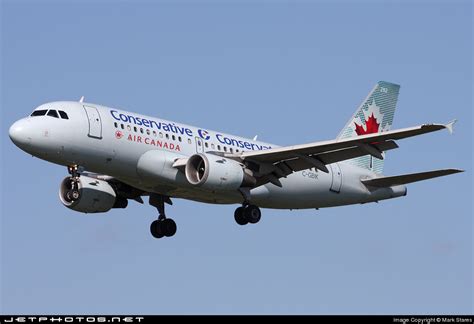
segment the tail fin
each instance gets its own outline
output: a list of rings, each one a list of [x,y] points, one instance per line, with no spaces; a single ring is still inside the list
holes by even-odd
[[[379,81],[371,91],[367,97],[362,103],[340,133],[337,138],[342,139],[368,134],[389,131],[392,125],[400,87],[399,85],[383,81]],[[349,162],[363,168],[372,170],[378,174],[382,174],[384,161],[380,159],[368,155],[349,160]]]

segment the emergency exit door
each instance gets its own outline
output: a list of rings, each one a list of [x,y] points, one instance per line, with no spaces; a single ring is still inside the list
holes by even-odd
[[[342,185],[342,175],[341,170],[338,163],[333,163],[335,164],[330,164],[332,177],[332,183],[330,189],[330,190],[334,192],[339,193]]]

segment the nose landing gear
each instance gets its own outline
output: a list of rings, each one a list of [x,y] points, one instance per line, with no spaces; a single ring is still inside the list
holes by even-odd
[[[79,172],[79,168],[77,165],[67,166],[68,172],[71,175],[70,182],[69,190],[66,191],[64,195],[64,199],[68,202],[72,202],[77,200],[80,198],[79,183],[79,178],[80,176]]]

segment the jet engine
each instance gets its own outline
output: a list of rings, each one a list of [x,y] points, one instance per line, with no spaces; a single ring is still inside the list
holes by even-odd
[[[185,174],[187,179],[190,184],[211,190],[235,190],[241,187],[254,185],[256,181],[253,177],[246,173],[242,165],[234,160],[211,154],[195,154],[188,159],[185,168]]]
[[[113,208],[125,208],[128,203],[127,199],[122,197],[117,196],[116,192],[112,186],[106,181],[97,179],[82,175],[76,180],[70,177],[66,177],[61,183],[59,193],[59,197],[64,206],[76,211],[86,213],[95,213],[106,212]]]

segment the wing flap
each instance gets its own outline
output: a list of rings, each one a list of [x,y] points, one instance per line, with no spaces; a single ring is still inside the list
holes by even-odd
[[[325,165],[357,157],[363,156],[368,154],[365,150],[359,147],[351,148],[340,150],[324,153],[317,155],[318,160],[319,160]],[[321,170],[320,168],[300,158],[296,158],[280,162],[275,165],[280,166],[283,162],[287,165],[295,172],[315,167]],[[393,149],[398,148],[398,145],[393,141],[387,141],[376,145],[376,148],[381,151],[387,151]]]
[[[395,176],[382,177],[378,178],[365,180],[361,180],[362,183],[367,186],[378,187],[389,187],[397,185],[401,185],[434,178],[462,172],[465,170],[453,169],[443,169],[441,170],[437,170],[417,173],[407,174]]]

